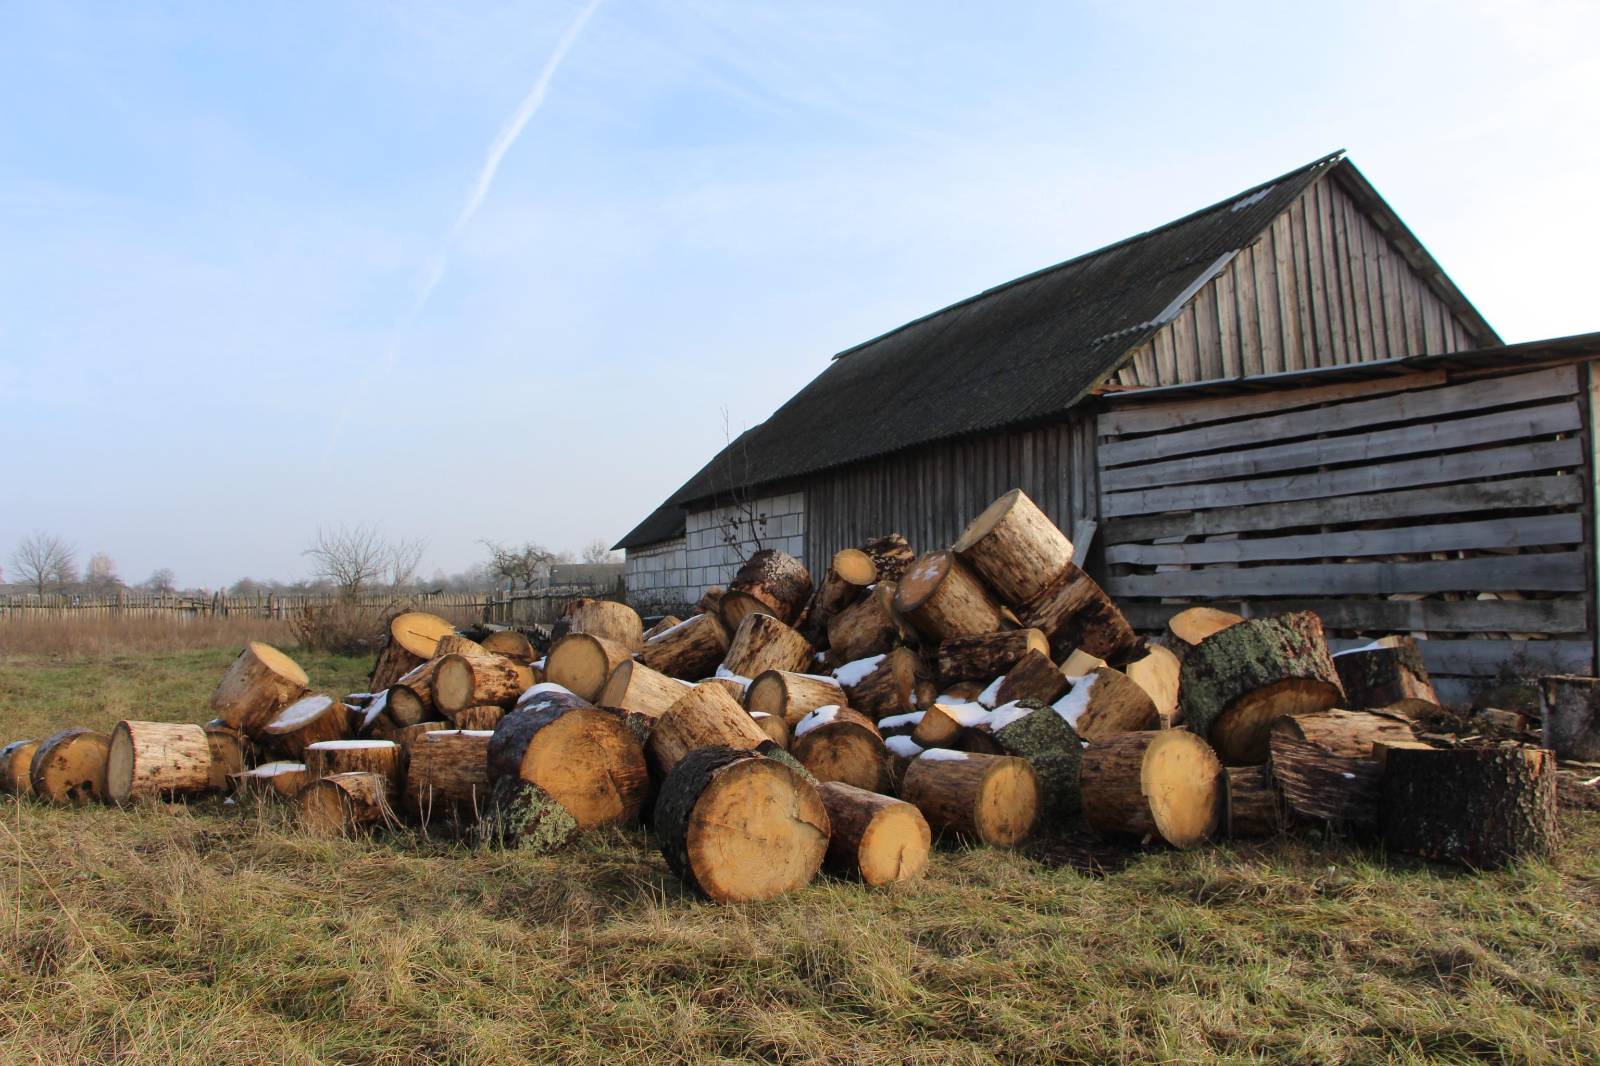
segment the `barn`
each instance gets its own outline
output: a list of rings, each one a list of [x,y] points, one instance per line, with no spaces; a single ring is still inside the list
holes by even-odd
[[[1600,334],[1506,346],[1355,166],[1339,152],[1148,232],[993,288],[845,351],[767,420],[738,437],[622,539],[630,598],[643,609],[669,610],[692,602],[758,546],[783,548],[820,573],[835,550],[893,530],[921,549],[946,546],[991,499],[1019,485],[1078,543],[1080,558],[1141,628],[1154,628],[1185,603],[1214,602],[1248,615],[1307,608],[1320,612],[1336,645],[1401,630],[1425,639],[1424,656],[1445,698],[1460,699],[1503,672],[1593,672],[1597,637],[1593,427]]]

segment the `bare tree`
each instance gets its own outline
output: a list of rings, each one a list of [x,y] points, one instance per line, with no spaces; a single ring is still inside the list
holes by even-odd
[[[387,567],[390,587],[396,590],[404,589],[415,584],[422,556],[426,547],[426,541],[419,539],[400,539],[389,546]]]
[[[596,564],[607,563],[616,561],[615,556],[606,540],[595,539],[585,546],[582,552],[582,559],[583,563]]]
[[[76,580],[75,548],[61,536],[36,531],[23,539],[12,556],[12,564],[20,580],[33,586],[41,598],[49,588],[70,584]]]
[[[96,552],[91,556],[85,571],[83,583],[89,591],[100,593],[107,593],[123,587],[123,583],[118,575],[115,561],[106,552]]]
[[[542,546],[529,542],[517,547],[505,546],[491,540],[482,540],[483,544],[490,553],[489,571],[510,582],[514,588],[520,586],[523,590],[531,589],[559,557]]]
[[[725,406],[722,411],[726,446],[719,457],[721,470],[728,483],[727,493],[713,493],[712,502],[715,507],[726,510],[719,522],[720,539],[742,563],[750,558],[744,546],[752,543],[754,553],[765,549],[764,537],[768,523],[768,515],[757,511],[754,499],[749,495],[750,463],[746,434],[742,433],[737,439],[732,437],[729,413]]]
[[[315,575],[329,583],[342,596],[352,599],[382,580],[389,567],[392,551],[374,528],[364,525],[352,527],[341,526],[333,530],[318,528],[313,544],[302,553],[313,560]]]
[[[145,580],[144,587],[153,592],[165,594],[176,590],[176,574],[169,568],[158,568]]]

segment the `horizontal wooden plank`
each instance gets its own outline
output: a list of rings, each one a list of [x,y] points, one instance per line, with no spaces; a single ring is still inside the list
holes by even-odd
[[[1145,575],[1108,576],[1104,587],[1113,597],[1362,595],[1404,593],[1508,591],[1583,591],[1586,587],[1587,555],[1583,551],[1421,562],[1304,564],[1245,567],[1219,567]]]
[[[1111,467],[1269,441],[1282,441],[1326,433],[1337,433],[1394,423],[1448,417],[1476,410],[1573,397],[1577,390],[1577,375],[1574,367],[1559,368],[1412,391],[1259,418],[1245,419],[1123,441],[1108,441],[1098,448],[1101,467]]]
[[[1583,443],[1578,437],[1561,440],[1537,442],[1318,472],[1306,472],[1232,482],[1176,486],[1102,495],[1102,518],[1176,510],[1260,504],[1367,493],[1402,485],[1419,486],[1581,466],[1585,460]]]
[[[1576,475],[1551,475],[1495,481],[1479,481],[1358,495],[1125,518],[1105,523],[1101,534],[1108,545],[1170,537],[1237,532],[1267,532],[1307,526],[1511,510],[1576,507],[1584,502],[1584,479]]]
[[[1321,404],[1441,385],[1448,381],[1445,372],[1441,370],[1322,385],[1309,384],[1296,388],[1293,380],[1284,381],[1260,392],[1178,400],[1173,402],[1126,400],[1120,402],[1113,398],[1113,409],[1099,416],[1096,429],[1102,437],[1169,431],[1195,425],[1308,407]],[[1315,375],[1299,379],[1314,383]],[[1260,380],[1271,381],[1272,374]]]
[[[1418,640],[1417,645],[1430,674],[1482,677],[1491,677],[1508,664],[1519,665],[1530,679],[1547,673],[1571,673],[1589,675],[1593,664],[1593,646],[1590,642],[1561,640],[1531,641],[1496,639],[1475,640]],[[1367,641],[1335,638],[1327,642],[1335,652],[1362,646]]]
[[[1580,408],[1574,399],[1556,403],[1499,411],[1481,415],[1318,438],[1103,470],[1099,478],[1104,492],[1263,475],[1267,473],[1344,463],[1380,461],[1387,458],[1465,448],[1505,441],[1518,441],[1575,431],[1583,426]]]
[[[1180,564],[1195,565],[1355,556],[1412,554],[1439,551],[1563,545],[1583,543],[1585,522],[1579,513],[1566,513],[1399,527],[1377,530],[1351,530],[1280,537],[1224,540],[1177,544],[1122,544],[1106,548],[1105,562],[1146,565]]]
[[[1316,612],[1330,631],[1454,633],[1495,632],[1540,633],[1554,635],[1587,633],[1589,624],[1587,601],[1581,596],[1536,600],[1423,600],[1401,601],[1382,599],[1309,599],[1203,600],[1204,605],[1248,616],[1258,616],[1305,610]],[[1127,601],[1120,605],[1133,627],[1146,633],[1161,630],[1172,615],[1190,605]]]

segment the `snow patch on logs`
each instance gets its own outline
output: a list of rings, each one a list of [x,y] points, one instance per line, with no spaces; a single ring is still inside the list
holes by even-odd
[[[1070,725],[1076,728],[1078,721],[1089,705],[1090,693],[1098,675],[1089,674],[1077,681],[1071,690],[1052,705],[1053,709]]]
[[[914,742],[909,735],[898,735],[886,738],[884,742],[886,749],[891,753],[901,758],[913,759],[924,753],[925,749]]]
[[[834,721],[838,716],[840,709],[837,705],[830,705],[817,708],[808,714],[795,726],[794,735],[797,739],[818,727]]]
[[[853,687],[857,685],[876,669],[886,658],[886,654],[880,654],[846,663],[834,671],[832,679],[845,687]]]

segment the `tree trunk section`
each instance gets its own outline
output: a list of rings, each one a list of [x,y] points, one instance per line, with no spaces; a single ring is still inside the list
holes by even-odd
[[[1136,645],[1136,635],[1118,607],[1096,582],[1074,563],[1069,565],[1059,579],[1031,600],[1019,607],[1016,612],[1021,625],[1040,629],[1050,640],[1052,657],[1061,661],[1078,649],[1111,662],[1118,661]]]
[[[333,775],[313,781],[300,792],[297,799],[299,822],[309,833],[322,836],[354,835],[370,828],[393,822],[388,779],[375,773],[350,772]]]
[[[1041,819],[1047,824],[1058,825],[1080,811],[1079,778],[1083,747],[1077,732],[1052,707],[1025,703],[1007,712],[993,714],[983,728],[1002,753],[1025,759],[1034,770],[1041,792]]]
[[[383,691],[391,687],[403,676],[427,660],[412,654],[396,641],[389,638],[380,650],[368,679],[368,687],[373,691]]]
[[[1071,693],[1058,703],[1061,713],[1083,739],[1092,742],[1103,740],[1117,734],[1154,730],[1160,726],[1159,713],[1146,691],[1121,672],[1111,667],[1101,667],[1072,685]]]
[[[1063,675],[1070,681],[1075,681],[1092,673],[1097,669],[1108,665],[1105,659],[1080,649],[1074,649],[1061,664],[1060,668]]]
[[[720,747],[752,750],[770,739],[739,702],[718,686],[698,686],[689,690],[657,720],[649,738],[648,753],[658,776],[663,778],[690,753],[701,748]]]
[[[806,611],[802,633],[814,644],[820,643],[826,636],[830,620],[857,601],[876,579],[872,560],[860,550],[847,548],[835,554],[832,564],[819,584]]]
[[[767,612],[788,626],[797,623],[811,597],[813,588],[812,578],[803,563],[793,556],[775,549],[764,549],[755,553],[737,571],[719,605],[719,613],[730,631],[736,631],[746,616],[753,612]]]
[[[1035,773],[1025,760],[1006,756],[987,755],[932,749],[918,755],[905,772],[901,787],[902,798],[919,808],[932,829],[949,832],[995,846],[1010,847],[1022,842],[1033,830],[1040,810],[1041,792]]]
[[[980,681],[985,683],[1008,672],[1030,651],[1049,656],[1050,643],[1041,630],[1029,628],[948,639],[940,643],[938,653],[938,671],[940,683],[948,685],[962,681]]]
[[[1210,607],[1198,606],[1179,611],[1169,619],[1166,628],[1170,647],[1181,659],[1188,649],[1198,645],[1205,639],[1222,630],[1245,620],[1242,616]]]
[[[996,697],[997,705],[1026,699],[1051,704],[1068,689],[1069,683],[1047,654],[1031,649],[1007,672]]]
[[[425,661],[434,657],[439,638],[454,632],[454,625],[442,618],[425,612],[414,611],[399,613],[389,621],[388,636],[384,649],[380,653],[369,681],[369,690],[376,692],[388,689],[403,676]]]
[[[472,655],[483,656],[491,654],[482,645],[456,632],[452,632],[441,636],[437,642],[435,652],[432,658],[441,658],[448,655]]]
[[[496,704],[484,704],[466,708],[454,714],[450,724],[457,728],[467,730],[493,730],[508,712],[506,708]]]
[[[1562,675],[1542,677],[1540,687],[1544,745],[1554,751],[1558,759],[1565,761],[1600,762],[1600,679]]]
[[[307,747],[321,741],[342,739],[350,735],[350,715],[343,703],[328,695],[314,694],[303,697],[280,711],[262,730],[262,738],[265,745],[291,760],[301,760]]]
[[[1382,797],[1382,835],[1387,848],[1473,868],[1496,868],[1520,859],[1553,855],[1558,835],[1555,760],[1547,750],[1515,747],[1438,749],[1389,749]]]
[[[619,664],[612,673],[597,702],[602,706],[616,708],[658,718],[690,689],[684,682],[655,671],[635,660]]]
[[[1073,561],[1074,545],[1020,488],[1009,491],[994,502],[969,525],[951,549],[975,569],[1005,604],[1016,608],[1030,602],[1062,578]]]
[[[1378,823],[1383,773],[1383,755],[1375,750],[1377,745],[1400,746],[1417,743],[1410,721],[1394,715],[1332,709],[1277,719],[1270,729],[1271,772],[1291,810],[1303,817],[1371,827]]]
[[[482,639],[481,644],[485,652],[489,654],[499,655],[520,663],[530,664],[539,657],[532,643],[526,635],[515,630],[506,629],[490,633]]]
[[[638,661],[658,672],[680,680],[698,681],[713,674],[728,652],[729,635],[715,611],[696,615],[685,621],[648,639],[638,654]]]
[[[768,670],[804,671],[811,661],[812,648],[802,635],[772,615],[763,613],[750,613],[739,624],[722,665],[728,672],[743,678],[753,678]]]
[[[754,678],[745,695],[744,704],[750,712],[763,712],[776,716],[791,728],[812,711],[821,706],[845,706],[849,701],[842,687],[832,677],[778,670],[769,670]]]
[[[893,606],[896,587],[892,582],[879,584],[859,600],[831,618],[826,628],[827,640],[834,661],[842,663],[888,652],[902,642],[904,633]]]
[[[1182,716],[1179,712],[1179,697],[1181,661],[1169,648],[1154,643],[1145,647],[1143,654],[1129,661],[1121,672],[1146,692],[1155,708],[1162,728],[1171,728],[1181,724]]]
[[[596,634],[569,633],[553,645],[546,659],[545,676],[548,681],[562,686],[581,698],[591,703],[600,696],[613,670],[622,663],[631,660],[631,652],[624,646]]]
[[[787,751],[792,741],[790,727],[781,716],[767,712],[751,711],[750,716],[755,723],[773,743]]]
[[[398,742],[377,740],[336,740],[317,743],[306,749],[305,756],[306,778],[313,781],[345,773],[363,773],[381,776],[386,782],[391,805],[400,801],[405,774],[406,751]]]
[[[489,704],[503,706],[511,706],[522,693],[534,684],[529,667],[499,656],[485,655],[467,655],[452,653],[438,659],[433,678],[433,698],[436,709],[445,717],[453,719],[455,714],[469,707]]]
[[[251,641],[224,675],[211,698],[211,707],[225,723],[252,737],[256,736],[279,711],[305,693],[309,685],[309,679],[302,668],[279,650],[259,641]]]
[[[583,599],[576,602],[568,614],[569,633],[585,633],[603,638],[624,648],[631,654],[643,647],[643,624],[637,612],[626,604],[607,600]]]
[[[937,551],[926,554],[908,570],[898,584],[893,603],[895,610],[904,617],[927,639],[936,643],[954,638],[997,632],[1006,627],[1000,607],[974,573],[950,551]]]
[[[404,789],[405,807],[427,824],[439,821],[474,822],[488,803],[487,751],[493,732],[443,729],[429,732],[417,739],[410,750]]]
[[[119,805],[140,799],[196,795],[211,791],[211,752],[205,731],[200,725],[122,721],[112,731],[105,759],[105,799]]]
[[[20,739],[8,743],[0,752],[0,792],[20,796],[32,796],[32,786],[29,777],[29,769],[40,742],[32,739]]]
[[[31,761],[29,771],[31,789],[34,796],[49,804],[82,806],[104,800],[105,773],[110,739],[106,734],[76,728],[59,731],[39,744]]]
[[[1331,657],[1345,694],[1344,705],[1350,709],[1369,709],[1386,708],[1410,714],[1421,714],[1438,708],[1439,702],[1416,642],[1408,636],[1396,635],[1381,638],[1368,646],[1339,653]]]
[[[1219,826],[1225,804],[1224,769],[1211,748],[1194,734],[1174,729],[1116,734],[1091,744],[1083,753],[1080,786],[1083,813],[1090,826],[1102,834],[1128,834],[1140,837],[1157,836],[1179,849],[1191,848],[1211,838]]]
[[[828,815],[831,833],[825,857],[827,867],[839,875],[859,877],[863,883],[876,887],[919,878],[926,872],[931,848],[931,830],[924,816],[914,805],[839,781],[826,781],[817,787]]]
[[[849,706],[873,719],[902,714],[915,709],[917,691],[919,663],[917,655],[908,648],[899,647],[884,655],[879,663],[857,681],[848,684],[849,676],[839,682]]]
[[[1320,619],[1308,611],[1267,618],[1251,619],[1220,630],[1191,649],[1184,658],[1180,676],[1181,705],[1187,728],[1210,740],[1224,761],[1231,765],[1255,765],[1266,760],[1271,723],[1282,716],[1322,711],[1337,706],[1344,696],[1323,635]]]
[[[871,559],[876,573],[875,579],[876,583],[889,582],[898,583],[916,559],[916,554],[903,536],[896,532],[881,537],[870,539],[862,545],[860,550]]]
[[[289,799],[295,797],[310,780],[305,763],[286,761],[274,761],[234,775],[240,786],[262,799]]]
[[[655,811],[654,828],[669,867],[697,891],[718,902],[765,900],[806,886],[818,873],[829,843],[831,822],[817,788],[785,763],[748,751],[716,747],[699,749],[681,760],[663,783]]]
[[[667,614],[658,621],[644,630],[643,635],[644,642],[648,642],[656,636],[680,624],[683,620],[674,615]]]
[[[823,707],[805,717],[795,728],[790,753],[820,782],[842,782],[870,792],[878,792],[888,788],[887,754],[883,740],[872,721],[860,713],[845,707]]]
[[[1227,835],[1234,839],[1276,836],[1286,828],[1288,819],[1282,795],[1267,765],[1226,768],[1226,792],[1227,804],[1225,822]]]
[[[571,842],[579,832],[578,823],[567,809],[531,781],[507,777],[493,782],[487,811],[477,826],[477,838],[480,843],[501,848],[515,848],[542,854],[556,850]]]
[[[535,784],[571,814],[580,830],[637,821],[649,789],[649,776],[642,747],[620,714],[605,709],[557,704],[507,714],[496,729],[486,755],[490,781],[515,777]]]

